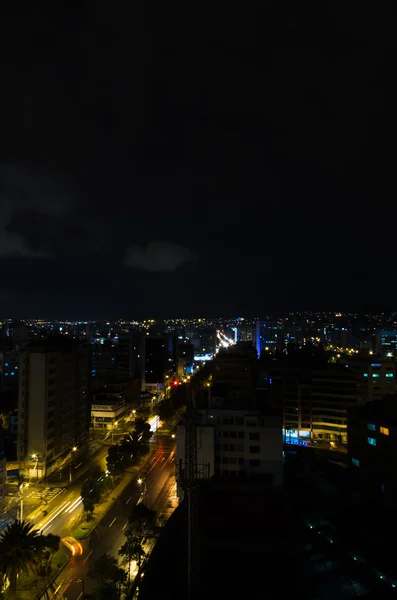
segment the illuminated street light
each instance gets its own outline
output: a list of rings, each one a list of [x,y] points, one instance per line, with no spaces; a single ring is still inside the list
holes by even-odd
[[[74,446],[71,449],[70,455],[69,468],[69,479],[72,484],[72,458],[73,452],[76,452],[78,447]]]
[[[176,436],[174,432],[171,436],[172,439],[175,439]]]

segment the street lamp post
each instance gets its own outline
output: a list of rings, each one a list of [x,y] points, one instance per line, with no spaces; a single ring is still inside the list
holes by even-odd
[[[143,502],[145,505],[145,500],[147,492],[147,489],[146,480],[144,480],[141,478],[140,477],[137,481],[137,482],[140,487],[143,483]]]
[[[118,421],[115,421],[113,424],[111,434],[111,443],[113,446],[114,438],[114,429],[117,428],[118,425]]]
[[[31,459],[34,461],[36,461],[35,470],[36,468],[36,478],[38,482],[39,476],[39,462],[41,459],[39,455],[35,453],[31,455]]]
[[[77,451],[77,447],[75,446],[73,446],[71,450],[70,456],[69,467],[69,478],[71,484],[72,482],[72,459],[73,453]]]

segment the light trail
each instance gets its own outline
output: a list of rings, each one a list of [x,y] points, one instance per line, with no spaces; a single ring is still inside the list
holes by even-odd
[[[42,523],[41,528],[39,525],[38,528],[39,533],[43,533],[44,531],[55,518],[70,504],[70,500],[69,502],[64,503],[60,506],[62,507],[56,511],[54,515],[50,516],[52,518],[50,518]]]

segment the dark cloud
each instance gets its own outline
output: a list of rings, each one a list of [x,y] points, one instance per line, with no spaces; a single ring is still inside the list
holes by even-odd
[[[128,248],[126,254],[124,262],[125,266],[130,267],[134,267],[145,270],[156,272],[166,272],[174,271],[179,267],[189,262],[193,259],[193,255],[192,251],[182,245],[161,241],[154,241],[147,244],[146,248],[136,246]]]

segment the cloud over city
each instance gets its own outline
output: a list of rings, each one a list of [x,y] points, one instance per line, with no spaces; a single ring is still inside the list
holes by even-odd
[[[133,267],[154,272],[170,272],[174,271],[181,266],[190,262],[193,258],[193,254],[191,250],[181,245],[163,241],[153,241],[147,244],[146,248],[138,246],[134,246],[127,249],[124,261],[125,267]]]

